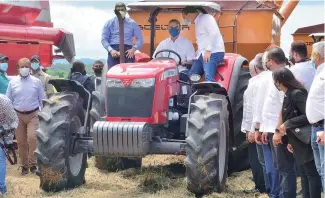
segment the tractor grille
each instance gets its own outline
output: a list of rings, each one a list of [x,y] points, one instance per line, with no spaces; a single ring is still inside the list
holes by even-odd
[[[107,108],[107,116],[110,117],[151,117],[152,112],[152,108],[154,96],[154,91],[155,87],[147,88],[134,88],[126,87],[120,88],[109,87],[107,90],[107,96],[106,100]]]

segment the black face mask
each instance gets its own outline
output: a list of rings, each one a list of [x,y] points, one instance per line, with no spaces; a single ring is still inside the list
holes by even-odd
[[[289,59],[292,64],[295,64],[296,63],[294,58],[291,56],[289,56]]]
[[[96,76],[101,76],[102,72],[102,69],[94,69],[94,72]]]
[[[281,91],[279,87],[279,86],[276,85],[278,84],[274,83],[275,87],[279,90],[277,91]]]

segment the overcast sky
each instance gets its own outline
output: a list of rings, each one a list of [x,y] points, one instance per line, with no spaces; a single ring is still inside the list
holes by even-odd
[[[102,28],[106,21],[113,16],[113,10],[114,4],[118,1],[51,1],[51,11],[52,21],[55,27],[63,28],[73,33],[75,41],[77,57],[88,58],[106,58],[107,52],[103,48],[100,41]],[[317,24],[324,23],[324,0],[301,0],[296,8],[282,29],[281,46],[287,54],[288,52],[289,46],[292,41],[292,37],[291,34],[298,28]],[[133,0],[123,1],[126,2],[130,2]]]

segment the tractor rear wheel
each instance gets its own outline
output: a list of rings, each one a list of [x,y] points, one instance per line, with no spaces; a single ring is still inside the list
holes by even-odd
[[[243,115],[243,97],[244,93],[247,88],[249,80],[251,77],[247,68],[241,68],[239,78],[237,83],[234,101],[234,104],[232,104],[233,120],[233,126],[235,138],[235,141],[233,145],[237,148],[235,151],[230,152],[229,165],[228,170],[230,174],[233,172],[237,172],[245,170],[249,168],[248,155],[248,143],[247,143],[245,134],[241,132],[241,126]]]
[[[61,92],[53,94],[49,99],[43,101],[43,108],[39,115],[40,125],[36,133],[37,139],[37,148],[35,152],[39,168],[40,186],[43,190],[48,192],[53,191],[59,191],[68,188],[73,188],[83,184],[85,172],[87,165],[87,153],[81,153],[74,155],[71,154],[72,137],[78,133],[80,129],[82,129],[85,115],[82,106],[83,100],[79,96],[79,94],[72,92]]]
[[[188,190],[200,196],[207,193],[214,191],[222,192],[224,189],[227,176],[229,137],[229,113],[227,108],[228,102],[225,96],[212,93],[208,95],[200,95],[194,96],[194,102],[190,104],[191,111],[188,120],[188,128],[186,142],[187,143],[186,150],[186,157],[185,162],[186,168],[187,186]]]

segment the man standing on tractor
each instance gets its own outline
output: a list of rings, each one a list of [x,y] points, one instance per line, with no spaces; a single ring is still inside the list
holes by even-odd
[[[180,66],[178,66],[180,72],[187,69],[183,66],[190,65],[192,65],[193,61],[194,59],[195,61],[195,50],[193,44],[187,39],[181,36],[180,37],[181,26],[179,21],[175,19],[169,20],[169,24],[168,29],[171,37],[164,40],[160,42],[153,55],[153,59],[155,56],[160,57],[168,57],[169,52],[163,52],[158,54],[156,53],[162,50],[170,50],[174,51],[180,55],[182,61]],[[176,62],[179,58],[175,55],[170,53],[170,58],[173,58]]]
[[[25,175],[29,173],[28,167],[31,173],[35,174],[37,169],[36,166],[36,158],[34,152],[36,149],[36,130],[38,129],[39,125],[38,111],[42,105],[42,100],[45,99],[45,95],[43,87],[41,81],[35,77],[30,75],[30,71],[31,63],[28,58],[23,58],[18,61],[17,67],[19,75],[12,79],[9,83],[6,95],[11,101],[19,119],[18,127],[16,132],[16,136],[18,145],[18,151],[21,162],[22,170],[22,175]]]
[[[133,63],[135,59],[135,54],[134,56],[135,51],[140,49],[143,44],[143,38],[142,33],[140,28],[134,20],[130,18],[126,17],[127,10],[126,9],[126,5],[123,3],[116,3],[115,8],[121,14],[124,19],[124,38],[126,54],[125,61],[127,63]],[[120,62],[119,58],[120,54],[119,49],[119,21],[116,15],[115,17],[109,20],[105,25],[102,32],[102,36],[101,41],[104,48],[108,51],[108,56],[107,63],[109,69]],[[136,44],[132,47],[133,38],[134,36],[136,40]]]
[[[182,13],[185,20],[186,25],[189,25],[195,22],[196,36],[198,48],[196,60],[195,60],[189,73],[190,78],[193,74],[202,76],[203,73],[205,76],[205,81],[215,82],[215,75],[217,71],[217,67],[219,63],[223,60],[225,53],[225,48],[223,38],[220,32],[218,25],[213,16],[207,13],[201,13],[199,8],[188,6],[183,9]]]
[[[1,94],[5,94],[6,93],[9,81],[7,77],[6,70],[7,72],[8,66],[8,62],[9,58],[2,54],[0,54],[0,92]]]
[[[35,55],[31,57],[30,62],[31,60],[31,65],[32,75],[40,80],[41,80],[45,93],[46,93],[48,97],[49,95],[54,93],[53,87],[50,83],[49,85],[50,76],[41,70],[40,63],[40,57],[36,55]]]

